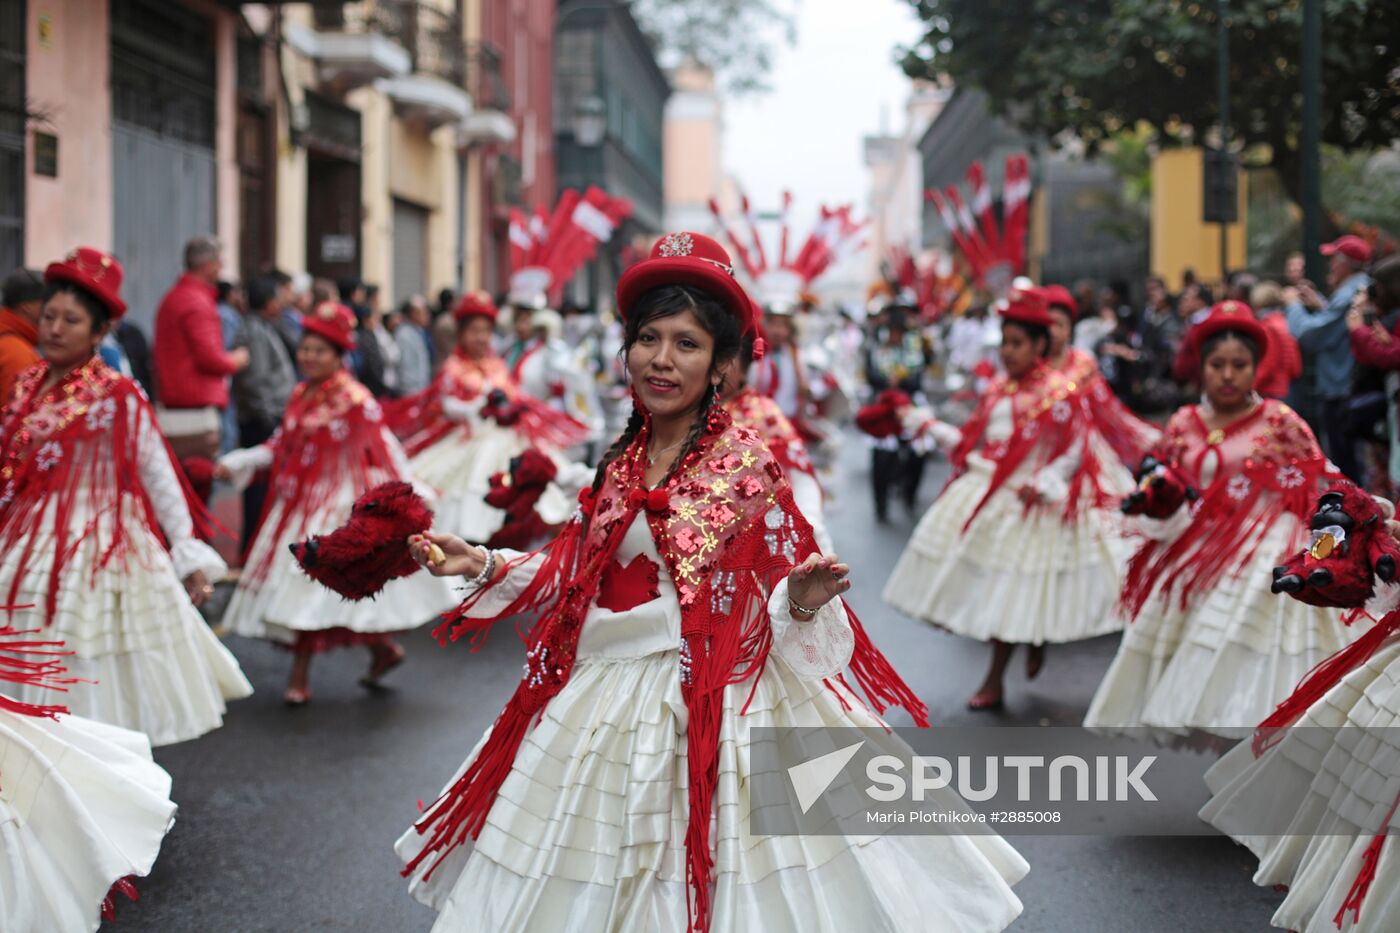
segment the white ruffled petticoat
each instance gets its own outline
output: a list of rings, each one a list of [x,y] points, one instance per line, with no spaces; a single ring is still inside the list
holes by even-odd
[[[1277,743],[1256,760],[1249,742],[1243,742],[1213,766],[1205,778],[1214,796],[1200,813],[1203,818],[1250,849],[1260,861],[1254,883],[1265,886],[1286,885],[1289,893],[1271,920],[1274,926],[1306,933],[1337,933],[1333,921],[1361,868],[1362,854],[1382,827],[1400,789],[1400,637],[1393,634],[1367,662],[1351,672],[1309,709]],[[1400,921],[1400,822],[1399,813],[1389,822],[1391,836],[1382,847],[1376,873],[1354,925],[1350,910],[1341,929],[1361,933],[1390,933]],[[1281,815],[1293,814],[1284,835],[1260,835],[1260,829],[1283,825]]]
[[[204,571],[212,584],[222,577],[226,568],[219,556],[203,542],[171,532],[162,512],[162,523],[176,543],[170,553],[137,515],[138,504],[130,498],[121,510],[128,550],[97,568],[114,530],[112,510],[95,517],[96,530],[86,535],[64,563],[53,622],[46,626],[45,607],[56,548],[52,532],[52,502],[30,536],[0,558],[0,594],[8,594],[26,547],[31,549],[14,603],[31,607],[0,615],[0,619],[19,630],[41,630],[42,637],[63,641],[74,655],[63,661],[71,674],[87,682],[72,685],[62,701],[74,714],[143,732],[156,747],[196,738],[222,725],[227,701],[246,697],[253,691],[232,654],[222,645],[190,601],[181,580],[196,569]],[[88,496],[81,490],[75,494],[68,539],[71,543],[94,517],[85,506]],[[19,700],[42,705],[52,701],[52,690],[19,684],[13,689]],[[152,500],[161,513],[161,498],[152,490]]]
[[[1067,524],[1062,516],[1069,480],[1078,465],[1077,458],[1062,458],[1035,471],[1030,457],[989,499],[966,532],[962,529],[989,487],[996,464],[976,452],[968,457],[967,471],[948,485],[923,516],[886,584],[882,598],[907,615],[971,638],[1030,644],[1073,642],[1120,630],[1123,624],[1112,611],[1132,548],[1123,538],[1119,515],[1104,509],[1084,508]],[[1107,494],[1116,500],[1132,491],[1132,478],[1105,443],[1095,445]],[[1002,439],[1010,435],[1010,401],[1005,399],[994,408],[987,429],[988,439]],[[1016,492],[1027,483],[1035,486],[1047,501],[1027,512]]]
[[[442,912],[434,928],[438,933],[532,931],[587,933],[602,930],[685,931],[687,924],[685,837],[689,811],[686,748],[687,711],[679,680],[680,611],[673,583],[662,569],[659,598],[619,614],[592,607],[579,639],[578,659],[564,690],[546,705],[539,723],[527,736],[476,843],[457,848],[426,881],[430,858],[411,877],[413,896]],[[746,714],[740,715],[754,682],[732,685],[726,691],[712,839],[716,856],[711,930],[715,933],[847,931],[987,931],[1004,929],[1022,910],[1010,887],[1028,871],[1025,861],[999,836],[752,836],[749,831],[747,730],[755,727],[879,725],[879,720],[847,692],[848,709],[820,681],[841,669],[852,654],[853,635],[836,602],[808,624],[790,620],[784,582],[769,601],[775,644]],[[662,565],[644,520],[631,526],[616,558],[625,565],[639,552]],[[395,847],[406,862],[421,850],[425,838],[410,828]],[[493,606],[518,590],[514,577],[497,585]],[[479,755],[484,737],[457,775]]]
[[[1085,717],[1085,727],[1107,732],[1139,726],[1155,729],[1164,741],[1174,741],[1195,731],[1230,739],[1246,737],[1316,664],[1347,645],[1367,629],[1369,622],[1343,626],[1340,610],[1315,607],[1270,592],[1272,569],[1288,551],[1300,521],[1293,515],[1281,515],[1253,549],[1253,556],[1235,572],[1226,572],[1208,591],[1198,593],[1185,609],[1176,595],[1165,601],[1159,591],[1152,594],[1135,619],[1125,626],[1122,643]],[[1170,520],[1176,533],[1189,521],[1185,508]],[[1252,542],[1240,548],[1247,554]]]
[[[64,714],[58,721],[0,712],[0,928],[9,933],[49,933],[98,930],[101,904],[114,882],[130,875],[148,875],[177,809],[170,799],[170,776],[152,761],[150,745],[143,734]]]

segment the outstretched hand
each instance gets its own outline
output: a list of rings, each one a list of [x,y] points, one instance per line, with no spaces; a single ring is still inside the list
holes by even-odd
[[[445,577],[461,576],[474,577],[482,571],[486,560],[486,549],[471,545],[455,535],[430,532],[408,536],[407,543],[413,558],[427,569],[432,576]],[[440,550],[440,555],[432,553],[434,546]],[[443,559],[435,560],[439,556]]]
[[[843,563],[839,563],[835,554],[824,556],[815,552],[791,571],[788,577],[788,593],[791,600],[799,606],[811,609],[817,609],[850,589],[849,566]]]

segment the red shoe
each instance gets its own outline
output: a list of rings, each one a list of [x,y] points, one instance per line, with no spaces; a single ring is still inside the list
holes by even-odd
[[[401,645],[394,644],[381,650],[375,651],[369,672],[359,680],[360,685],[369,689],[374,689],[380,687],[383,676],[402,664],[405,658],[405,652]]]
[[[967,709],[974,711],[997,711],[1002,709],[1004,705],[1004,700],[1002,692],[988,689],[978,691],[968,700]]]

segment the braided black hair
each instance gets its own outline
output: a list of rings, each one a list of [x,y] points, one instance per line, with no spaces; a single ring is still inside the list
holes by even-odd
[[[712,373],[739,354],[742,340],[738,321],[723,305],[704,290],[692,286],[673,285],[658,287],[643,293],[628,311],[621,355],[624,360],[639,338],[641,330],[647,323],[690,311],[714,342],[711,366]],[[692,425],[661,485],[666,483],[695,448],[708,423],[709,416],[719,397],[718,387],[711,382],[701,399]],[[645,421],[643,413],[635,407],[622,433],[603,455],[596,472],[592,488],[595,493],[601,488],[607,469],[630,445],[640,433]]]

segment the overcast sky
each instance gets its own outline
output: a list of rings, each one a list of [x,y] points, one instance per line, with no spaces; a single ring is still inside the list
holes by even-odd
[[[863,218],[868,194],[861,144],[862,136],[880,131],[883,108],[888,131],[901,133],[909,82],[892,60],[896,45],[913,43],[920,34],[919,21],[906,0],[799,0],[796,45],[776,44],[770,92],[726,101],[724,150],[727,171],[736,178],[762,211],[776,210],[782,188],[794,191],[796,225],[804,236],[820,203],[854,202]]]

